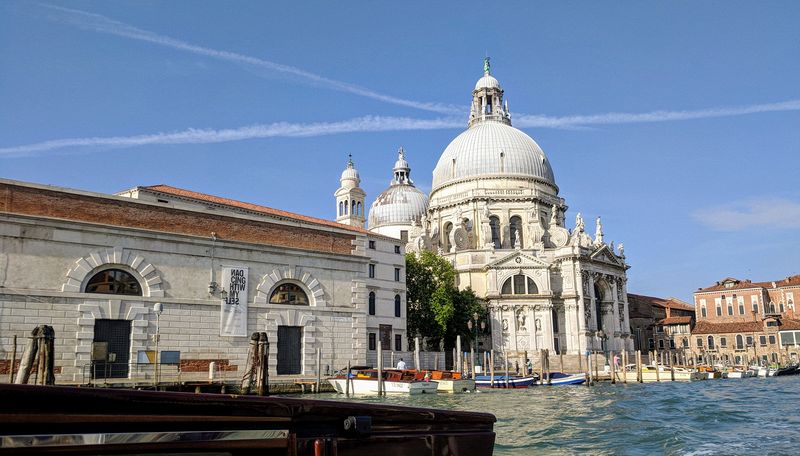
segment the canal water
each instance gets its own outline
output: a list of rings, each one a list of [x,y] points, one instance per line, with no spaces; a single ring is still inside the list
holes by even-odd
[[[346,398],[342,395],[324,394],[322,398],[459,410],[489,412],[497,417],[495,455],[572,454],[662,454],[681,455],[800,454],[800,376],[760,379],[731,379],[690,382],[614,385],[608,383],[592,386],[533,387],[523,390],[481,390],[477,393],[461,394]]]

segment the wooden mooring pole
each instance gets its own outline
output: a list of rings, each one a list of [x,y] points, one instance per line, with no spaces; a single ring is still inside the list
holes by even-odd
[[[640,383],[642,383],[643,379],[642,378],[642,368],[641,364],[642,362],[641,353],[640,349],[635,352],[636,364],[636,381]]]
[[[16,364],[17,346],[17,335],[13,335],[13,346],[11,363],[9,371],[9,383],[14,383],[14,376]]]
[[[494,388],[494,350],[490,350],[490,362],[489,366],[490,372],[490,387]]]
[[[627,363],[628,365],[627,358],[627,350],[623,350],[622,353],[622,373],[623,383],[627,384]]]
[[[346,389],[345,394],[346,392],[346,397],[350,397],[351,387],[351,363],[348,359],[347,369],[346,382]]]
[[[384,384],[383,381],[383,358],[382,354],[383,346],[382,341],[379,341],[378,345],[377,356],[378,357],[377,362],[378,387],[378,396],[382,396]]]

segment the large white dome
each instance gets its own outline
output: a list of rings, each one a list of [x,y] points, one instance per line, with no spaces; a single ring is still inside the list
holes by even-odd
[[[448,183],[481,176],[510,176],[536,179],[555,186],[554,174],[547,158],[537,143],[525,133],[504,123],[487,121],[475,124],[455,138],[443,152],[433,172],[432,192]]]

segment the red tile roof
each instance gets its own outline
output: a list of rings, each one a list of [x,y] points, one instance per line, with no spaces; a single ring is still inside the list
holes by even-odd
[[[300,221],[337,228],[380,237],[385,237],[369,231],[365,229],[342,224],[334,221],[317,218],[250,203],[241,202],[236,200],[206,194],[178,188],[162,184],[156,185],[139,187],[137,188],[157,192],[218,204],[251,211],[282,218]]]
[[[782,318],[781,321],[781,326],[778,328],[781,330],[800,330],[800,320],[790,319],[786,318]]]
[[[692,334],[712,334],[735,333],[758,332],[762,332],[764,328],[761,321],[760,321],[725,323],[713,323],[706,321],[698,321],[692,331]]]
[[[664,326],[668,325],[679,324],[690,324],[693,319],[691,316],[672,316],[674,317],[669,317],[658,321],[654,324]]]
[[[740,280],[732,278],[726,278],[712,286],[698,289],[695,293],[707,292],[756,288],[773,288],[773,282],[776,288],[788,286],[800,286],[800,275],[794,275],[776,281],[752,282],[749,280]],[[726,282],[735,282],[729,286],[725,285]]]
[[[690,311],[694,312],[696,308],[692,305],[676,298],[672,297],[666,298],[667,299],[643,295],[628,293],[628,297],[629,303],[633,302],[636,304],[640,305],[644,304],[662,308],[667,308]]]

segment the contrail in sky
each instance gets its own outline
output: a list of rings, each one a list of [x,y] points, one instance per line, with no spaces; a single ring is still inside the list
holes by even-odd
[[[59,13],[54,19],[84,29],[142,41],[221,60],[258,67],[298,78],[310,83],[392,104],[445,114],[460,114],[464,112],[462,108],[446,104],[414,101],[383,94],[358,85],[332,79],[295,67],[237,53],[204,47],[134,27],[99,14],[47,4],[40,5]]]
[[[60,149],[76,147],[129,147],[151,145],[218,143],[270,137],[307,137],[359,132],[372,132],[451,129],[465,128],[466,124],[465,118],[449,117],[433,119],[421,119],[405,117],[377,116],[366,116],[337,122],[297,123],[282,122],[225,129],[198,129],[192,128],[176,132],[128,136],[75,138],[59,139],[24,145],[0,148],[0,156],[25,156]],[[790,100],[782,102],[735,107],[717,108],[689,111],[656,111],[644,113],[612,113],[555,117],[539,115],[521,115],[514,119],[514,126],[525,128],[571,128],[596,125],[673,121],[736,116],[757,113],[789,111],[800,111],[800,100]]]

